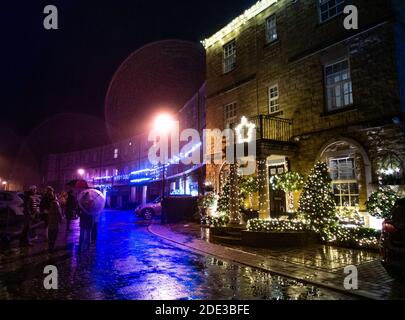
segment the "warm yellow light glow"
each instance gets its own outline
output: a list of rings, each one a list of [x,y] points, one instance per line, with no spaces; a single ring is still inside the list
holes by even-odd
[[[158,131],[158,132],[162,134],[166,134],[170,132],[174,126],[175,122],[172,116],[168,114],[160,114],[155,118],[154,125],[154,129]]]
[[[212,36],[202,41],[202,43],[206,49],[214,44],[220,40],[233,31],[239,28],[249,20],[278,1],[279,0],[261,0],[254,5],[250,8],[245,11],[245,12],[219,31]]]
[[[7,181],[3,181],[2,184],[5,185],[7,184]]]

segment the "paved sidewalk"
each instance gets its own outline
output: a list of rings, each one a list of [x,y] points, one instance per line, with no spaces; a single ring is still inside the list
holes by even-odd
[[[378,260],[378,255],[369,252],[318,245],[302,249],[269,250],[219,244],[209,242],[209,229],[202,228],[196,224],[183,225],[179,224],[163,226],[159,224],[153,224],[148,227],[150,232],[165,239],[196,252],[207,254],[284,276],[307,282],[314,285],[326,287],[330,289],[347,292],[343,286],[345,275],[344,268],[349,265],[357,265],[359,272],[359,290],[350,293],[368,299],[405,299],[405,285],[397,283],[388,276]]]

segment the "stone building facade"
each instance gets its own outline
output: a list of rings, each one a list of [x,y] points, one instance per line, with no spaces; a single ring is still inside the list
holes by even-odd
[[[239,122],[242,116],[249,118],[257,127],[257,173],[261,182],[258,207],[261,218],[283,215],[289,209],[284,195],[272,190],[269,183],[271,176],[291,169],[306,175],[319,159],[328,163],[333,181],[333,189],[337,205],[341,209],[345,207],[355,208],[363,213],[367,224],[372,224],[366,212],[365,203],[369,195],[379,184],[402,185],[404,180],[405,143],[403,125],[404,97],[401,91],[404,71],[400,68],[404,53],[398,31],[402,27],[396,14],[400,2],[385,0],[368,1],[364,0],[347,1],[343,0],[261,0],[217,33],[203,42],[207,56],[207,128],[225,128]],[[358,7],[359,25],[358,30],[346,30],[343,22],[345,18],[344,7],[349,4]],[[221,172],[228,166],[207,166],[207,177],[219,190]],[[293,198],[296,210],[299,194]]]

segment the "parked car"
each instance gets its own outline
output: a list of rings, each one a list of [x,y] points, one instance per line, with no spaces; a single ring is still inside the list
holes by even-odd
[[[23,198],[22,194],[20,193],[4,191],[0,191],[0,220],[4,222],[8,220],[13,223],[16,219],[16,218],[23,217],[24,213],[23,212],[24,207]]]
[[[134,211],[136,216],[149,220],[153,219],[153,218],[161,215],[162,207],[161,203],[162,201],[161,197],[157,197],[154,201],[144,204],[139,205]]]
[[[382,234],[380,244],[380,252],[383,266],[391,277],[400,281],[405,281],[405,199],[398,200],[392,211],[392,219],[388,219],[384,221]]]

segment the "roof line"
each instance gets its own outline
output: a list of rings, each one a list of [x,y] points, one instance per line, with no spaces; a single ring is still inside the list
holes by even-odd
[[[278,0],[261,0],[248,9],[242,14],[233,20],[227,25],[219,31],[210,37],[202,41],[201,42],[206,49],[230,33],[234,30],[240,27],[248,21],[272,5],[278,2]]]

